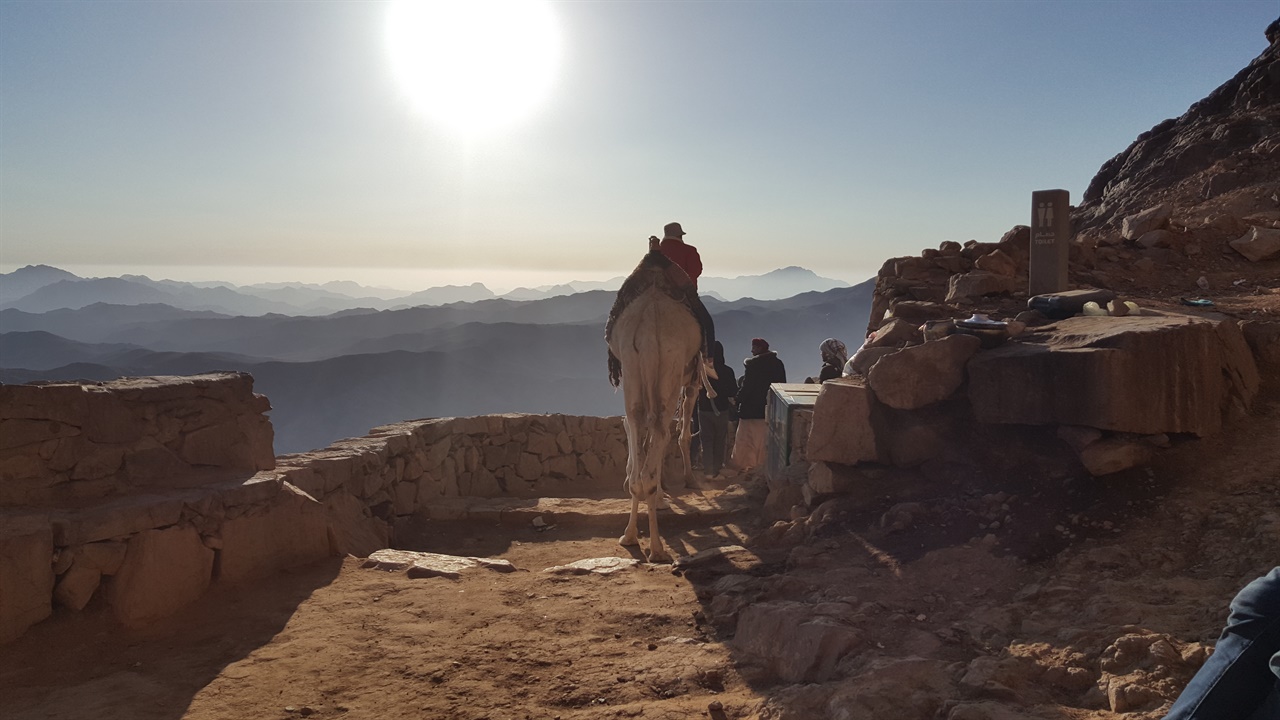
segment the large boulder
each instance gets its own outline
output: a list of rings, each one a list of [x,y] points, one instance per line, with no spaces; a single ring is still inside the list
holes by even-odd
[[[201,596],[211,583],[215,552],[205,546],[196,528],[175,526],[169,528],[144,531],[130,538],[124,561],[119,571],[107,585],[107,599],[117,619],[126,626],[139,627],[152,620],[169,615]]]
[[[1141,434],[1188,433],[1204,436],[1216,433],[1222,426],[1223,410],[1234,402],[1246,409],[1258,390],[1258,371],[1237,326],[1228,320],[1186,316],[1112,318],[1083,316],[1060,320],[1053,332],[1035,335],[1036,341],[1018,342],[976,356],[968,363],[968,393],[976,419],[981,423],[1066,424]]]
[[[1162,204],[1126,217],[1122,220],[1121,236],[1127,240],[1137,240],[1146,233],[1166,227],[1172,214],[1172,207],[1168,204]]]
[[[828,381],[822,384],[814,406],[812,422],[806,447],[806,455],[810,460],[832,462],[852,465],[865,461],[876,461],[880,460],[872,417],[872,410],[875,399],[865,382],[858,378],[848,377]]]
[[[856,630],[833,617],[817,612],[816,606],[795,602],[773,602],[750,605],[740,612],[733,644],[744,653],[757,658],[770,669],[777,678],[787,683],[820,682],[833,678],[840,660],[857,646],[859,638]]]
[[[981,270],[969,272],[951,276],[945,302],[952,303],[984,296],[1011,293],[1018,289],[1018,283],[1014,277]]]
[[[1268,365],[1280,368],[1280,322],[1268,322],[1251,320],[1240,324],[1243,334],[1258,363],[1262,365]]]
[[[328,515],[324,506],[288,483],[283,483],[279,492],[270,505],[250,508],[246,514],[223,521],[220,534],[221,548],[219,580],[233,583],[261,577],[283,568],[306,565],[329,556],[331,552]]]
[[[52,611],[51,603],[55,577],[52,565],[53,551],[53,529],[47,515],[21,516],[14,514],[0,514],[0,644],[16,638],[31,626],[49,616]]]
[[[891,407],[904,410],[920,408],[945,399],[955,392],[965,380],[964,367],[981,345],[980,339],[974,336],[955,334],[917,346],[910,347],[880,359],[868,372],[868,384],[878,400]]]
[[[1154,451],[1152,444],[1144,441],[1119,438],[1108,438],[1091,443],[1080,450],[1079,459],[1087,471],[1094,476],[1103,476],[1148,464]]]
[[[1260,262],[1280,257],[1280,229],[1252,227],[1248,233],[1230,242],[1230,246],[1251,261]]]
[[[922,341],[918,323],[899,318],[894,318],[889,320],[865,341],[863,348],[896,348],[911,344],[917,344]]]

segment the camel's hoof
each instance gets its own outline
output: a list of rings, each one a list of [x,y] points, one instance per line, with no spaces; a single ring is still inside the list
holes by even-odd
[[[619,540],[619,545],[626,547],[635,546],[639,544],[639,539],[636,537],[624,535]]]
[[[655,551],[651,549],[648,559],[649,563],[654,564],[670,564],[673,560],[672,556],[664,549]]]

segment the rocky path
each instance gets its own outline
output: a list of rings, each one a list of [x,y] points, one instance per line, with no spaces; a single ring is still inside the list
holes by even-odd
[[[514,572],[475,567],[452,579],[364,568],[357,559],[306,568],[258,583],[218,589],[183,612],[142,631],[124,631],[93,611],[40,624],[0,656],[0,694],[4,718],[711,718],[1012,720],[1018,718],[1156,718],[1207,654],[1234,590],[1280,561],[1280,393],[1269,387],[1251,419],[1208,441],[1176,443],[1153,467],[1112,477],[1105,486],[962,492],[906,503],[828,502],[803,519],[768,527],[755,519],[761,491],[696,491],[677,496],[662,528],[682,562],[674,567],[630,563],[636,556],[616,544],[628,503],[616,499],[462,503],[449,520],[426,520],[401,529],[400,546],[509,561]],[[608,573],[544,572],[551,567],[602,556],[619,559]]]

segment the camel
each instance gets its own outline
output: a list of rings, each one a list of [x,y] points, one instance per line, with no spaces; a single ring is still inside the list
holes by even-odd
[[[628,455],[624,486],[633,501],[627,527],[619,541],[622,546],[639,545],[637,523],[639,503],[643,500],[648,508],[650,542],[647,558],[652,563],[672,561],[659,535],[657,511],[662,500],[662,471],[678,406],[683,405],[682,414],[687,412],[690,386],[696,387],[702,373],[703,330],[687,303],[697,300],[687,276],[651,245],[651,251],[623,284],[606,328],[611,383],[623,387]]]

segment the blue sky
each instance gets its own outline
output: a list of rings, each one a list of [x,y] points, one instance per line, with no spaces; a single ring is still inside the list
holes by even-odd
[[[141,273],[185,279],[248,281],[349,279],[405,287],[478,280],[497,287],[623,275],[640,259],[647,236],[676,219],[701,250],[708,275],[736,276],[797,264],[850,282],[867,278],[887,257],[911,254],[945,240],[992,240],[1028,217],[1032,189],[1066,188],[1076,202],[1099,167],[1152,125],[1182,113],[1265,49],[1264,29],[1280,10],[1275,1],[919,2],[551,2],[561,41],[559,69],[543,102],[502,133],[469,137],[422,115],[391,74],[385,43],[385,2],[19,2],[0,3],[0,269],[42,262],[89,274]]]

